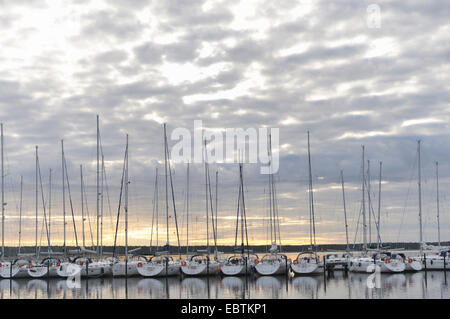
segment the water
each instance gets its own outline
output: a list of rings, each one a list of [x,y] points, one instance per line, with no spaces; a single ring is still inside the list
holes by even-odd
[[[429,298],[436,299],[450,299],[450,293],[448,284],[450,272],[446,275],[441,271],[433,271],[413,273],[387,274],[380,274],[379,286],[372,289],[367,287],[367,280],[370,274],[350,273],[346,274],[342,271],[336,271],[325,276],[323,274],[307,277],[298,276],[287,278],[283,276],[271,277],[219,277],[212,277],[186,278],[176,277],[155,279],[138,277],[134,278],[114,278],[82,279],[80,288],[71,288],[64,279],[53,278],[48,280],[34,279],[28,279],[0,280],[0,299],[160,299],[186,299],[190,298],[207,299],[284,299],[288,298],[299,299],[321,299],[332,298],[355,299],[409,299],[414,298],[425,299]],[[295,258],[295,253],[287,257]]]
[[[288,279],[282,276],[250,278],[246,281],[245,277],[177,278],[163,278],[159,279],[141,278],[108,278],[83,280],[80,288],[69,288],[66,281],[61,279],[37,280],[20,279],[0,281],[0,298],[5,299],[119,299],[127,298],[134,299],[185,299],[189,298],[210,299],[250,299],[254,298],[273,299],[295,298],[300,299],[342,298],[347,299],[434,298],[450,298],[449,286],[445,282],[444,273],[440,271],[412,273],[396,274],[381,274],[381,287],[371,289],[367,287],[367,274],[350,273],[346,274],[337,271],[325,277],[321,275],[310,277],[294,277]]]

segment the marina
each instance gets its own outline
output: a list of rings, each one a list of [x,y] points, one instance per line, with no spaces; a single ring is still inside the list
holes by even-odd
[[[294,293],[309,290],[313,298],[319,295],[319,286],[323,286],[325,297],[338,298],[334,293],[326,293],[327,285],[333,286],[335,280],[352,291],[365,278],[365,283],[370,290],[377,286],[383,296],[387,293],[382,287],[405,287],[404,282],[412,283],[425,281],[427,286],[429,275],[433,283],[443,277],[445,288],[447,284],[448,251],[441,243],[438,221],[438,246],[426,245],[423,241],[422,232],[420,140],[417,144],[420,242],[419,251],[407,251],[400,247],[395,249],[383,246],[380,229],[380,213],[382,163],[380,163],[377,218],[371,204],[370,179],[370,160],[366,171],[365,148],[362,146],[362,197],[360,213],[363,219],[362,243],[359,249],[350,249],[343,171],[341,171],[342,198],[344,210],[344,222],[347,243],[345,251],[330,252],[319,251],[316,239],[313,178],[310,145],[310,132],[307,133],[308,182],[310,245],[307,249],[296,254],[284,253],[281,246],[280,221],[275,174],[270,170],[268,176],[268,241],[265,254],[258,254],[250,248],[248,233],[243,162],[238,165],[239,177],[233,254],[225,254],[218,249],[218,171],[215,172],[215,194],[213,195],[208,153],[207,139],[203,143],[205,190],[205,236],[206,246],[202,249],[189,249],[189,227],[186,225],[186,242],[188,246],[181,247],[179,223],[177,213],[170,154],[165,123],[163,127],[165,210],[166,241],[164,246],[158,246],[159,230],[158,168],[156,169],[150,244],[150,254],[142,253],[142,247],[130,249],[128,245],[129,231],[129,138],[127,133],[122,168],[122,173],[112,253],[103,250],[103,198],[106,172],[101,141],[99,116],[97,116],[96,177],[96,238],[95,242],[87,209],[88,205],[83,173],[83,165],[80,164],[81,242],[77,233],[63,141],[61,141],[61,157],[63,216],[66,221],[66,202],[68,194],[76,247],[66,247],[67,226],[69,222],[64,222],[64,247],[54,248],[51,244],[51,220],[52,170],[49,171],[48,196],[45,200],[37,145],[35,149],[35,242],[34,253],[23,253],[21,218],[19,228],[19,244],[16,255],[6,256],[3,236],[0,269],[2,296],[8,296],[8,283],[10,298],[19,297],[24,286],[29,290],[35,290],[35,297],[42,296],[42,291],[47,291],[47,298],[60,298],[62,290],[65,297],[85,288],[85,298],[91,295],[90,289],[94,289],[98,297],[115,298],[125,287],[126,297],[134,298],[143,290],[157,290],[166,291],[166,297],[172,298],[169,290],[178,291],[179,298],[188,291],[200,298],[206,297],[199,292],[206,289],[208,299],[215,290],[215,298],[230,297],[230,291],[237,291],[236,298],[251,298],[258,295],[259,288],[271,291],[274,297],[301,298]],[[372,216],[377,233],[376,248],[368,244],[366,214]],[[178,254],[171,253],[169,223],[174,223],[177,246]],[[187,167],[186,224],[189,221],[189,200],[190,176],[188,163]],[[123,229],[125,245],[120,247],[117,242],[121,214],[124,218]],[[269,133],[267,151],[270,168],[272,160],[272,138]],[[2,177],[4,176],[3,163],[4,135],[1,123]],[[87,249],[86,221],[90,230],[92,246]],[[47,238],[47,251],[40,251],[43,233]],[[22,208],[23,178],[20,179],[20,213]],[[5,226],[5,204],[2,204],[2,230]],[[41,240],[38,241],[39,220],[42,222]],[[438,166],[436,161],[436,184],[439,191]],[[439,221],[439,192],[437,192],[437,205]],[[2,197],[4,202],[4,182],[2,178]],[[429,290],[422,288],[422,293],[427,294]],[[364,298],[374,297],[365,293]],[[366,195],[369,199],[366,211]],[[285,286],[287,295],[281,292]],[[157,243],[153,248],[154,235]],[[422,274],[414,277],[413,272]]]
[[[0,299],[6,299],[168,299],[283,299],[287,298],[302,299],[402,299],[450,299],[450,292],[448,284],[450,273],[446,275],[443,271],[436,271],[408,272],[396,274],[381,273],[378,284],[372,289],[367,286],[368,274],[338,271],[312,276],[219,276],[183,277],[171,276],[163,278],[148,278],[137,276],[127,278],[123,277],[113,277],[91,278],[82,280],[79,287],[70,286],[65,279],[52,278],[44,279],[0,279]]]
[[[118,299],[154,299],[156,307],[185,319],[192,315],[226,318],[236,314],[269,318],[286,310],[281,299],[450,299],[448,287],[450,263],[450,41],[450,5],[440,0],[368,3],[363,1],[171,0],[71,0],[0,1],[0,300],[44,299],[114,299],[112,306],[98,307],[99,311],[120,309]],[[319,316],[322,309],[365,315],[343,304],[338,307],[312,307]],[[305,307],[295,300],[291,302],[297,317]],[[141,315],[156,309],[146,300]],[[202,304],[190,299],[211,299]],[[407,315],[409,307],[396,307]],[[218,299],[236,299],[227,304]]]

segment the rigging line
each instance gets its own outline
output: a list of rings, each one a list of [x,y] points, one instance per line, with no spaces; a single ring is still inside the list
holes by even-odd
[[[126,147],[124,158],[122,173],[121,181],[121,185],[119,199],[117,214],[116,222],[116,226],[114,240],[113,253],[113,257],[115,257],[116,248],[118,229],[120,217],[120,211],[121,207],[122,199],[124,184],[124,178],[126,163],[128,147],[128,144]]]
[[[208,183],[209,199],[211,211],[211,218],[212,222],[213,236],[215,249],[217,252],[217,236],[215,227],[214,216],[213,202],[211,188],[211,183],[209,167],[208,165],[208,170],[207,174],[208,178]]]
[[[108,180],[106,172],[106,165],[103,165],[103,171],[106,194],[107,194],[108,211],[110,219],[111,231],[114,231],[114,225],[113,221],[111,204],[110,199],[108,183]],[[103,148],[101,140],[101,135],[100,138],[100,146],[102,158],[104,157]]]
[[[375,196],[371,197],[371,195],[368,190],[368,197],[369,201],[368,205],[369,213],[369,217],[372,216],[376,227],[377,233],[377,241],[378,239],[381,243],[381,236],[379,232],[379,226],[377,220],[373,207],[373,199],[375,199]],[[366,178],[364,182],[367,188],[367,190],[369,189],[368,180]]]
[[[181,256],[181,249],[179,232],[177,216],[175,198],[174,189],[172,175],[172,171],[170,163],[170,155],[168,152],[168,146],[166,149],[167,153],[168,163],[169,174],[172,197],[173,210],[174,214],[176,230],[178,246],[178,251]],[[167,135],[166,138],[166,144],[167,142]]]
[[[41,173],[39,157],[37,158],[38,166],[39,178],[40,182],[41,196],[43,208],[44,217],[46,233],[47,237],[49,253],[50,253],[50,242],[49,231],[47,222],[46,207],[44,196],[43,188],[42,177]]]
[[[155,183],[154,192],[153,196],[152,205],[152,221],[150,235],[150,255],[152,252],[153,234],[154,225],[155,215],[156,196],[157,186],[157,181],[158,169],[156,166]]]
[[[72,199],[71,194],[70,185],[68,175],[67,163],[64,154],[63,161],[64,161],[65,175],[67,184],[67,188],[69,197],[69,201],[71,210],[71,214],[73,223],[74,232],[76,244],[77,247],[79,247],[78,241],[78,237],[76,227],[75,217],[74,212]]]
[[[281,251],[282,244],[281,240],[280,221],[279,213],[277,195],[277,191],[275,183],[274,185],[273,191],[274,201],[274,206],[275,210],[274,211],[276,215],[276,223],[278,235],[279,245],[280,245],[280,249]]]
[[[184,234],[185,219],[186,213],[186,194],[185,189],[182,189],[181,192],[181,196],[183,199],[183,208],[182,212],[180,216],[181,221],[180,224],[180,238],[182,238]]]
[[[248,232],[246,213],[245,202],[244,190],[242,193],[242,201],[243,215],[245,231],[245,235],[247,248],[248,256],[247,256],[248,258],[250,253],[249,249]],[[241,187],[242,189],[244,188],[243,184],[244,186],[243,168],[241,164],[241,170],[240,168],[241,174],[240,172],[241,178]],[[280,240],[280,247],[281,245],[281,238]],[[243,253],[245,253],[245,250],[243,250]]]
[[[237,239],[238,235],[239,219],[240,208],[241,194],[241,184],[239,184],[238,199],[237,207],[236,220],[235,237],[235,249],[237,246]]]
[[[84,201],[86,209],[87,218],[90,232],[91,238],[92,249],[94,250],[94,242],[93,235],[90,218],[88,205],[87,198],[87,194],[86,192],[84,180],[83,181],[83,185]]]
[[[361,203],[361,207],[359,211],[357,223],[356,225],[357,225],[355,233],[354,241],[353,245],[353,249],[355,249],[356,245],[356,241],[358,233],[360,223],[360,219],[362,211],[362,201]]]
[[[397,238],[396,241],[398,242],[403,225],[404,221],[404,218],[406,214],[407,204],[408,202],[411,189],[411,186],[412,180],[415,174],[415,170],[417,161],[418,154],[416,153],[413,163],[412,169],[411,170],[411,174],[410,178],[407,192],[407,196],[406,196],[403,209],[402,216],[399,229],[397,234]]]

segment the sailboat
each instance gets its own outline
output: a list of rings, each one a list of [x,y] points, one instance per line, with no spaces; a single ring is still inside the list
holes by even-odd
[[[206,250],[196,251],[199,253],[190,256],[181,262],[181,270],[183,275],[190,276],[210,276],[219,274],[220,262],[215,259],[211,260],[210,257],[209,234],[209,212],[211,209],[211,216],[214,239],[216,243],[216,237],[214,217],[214,212],[211,197],[211,190],[209,180],[209,167],[207,157],[206,139],[205,138],[204,145],[205,180],[205,188],[206,234],[207,245]]]
[[[345,190],[344,185],[344,179],[343,170],[341,170],[340,175],[341,179],[342,191],[343,202],[344,216],[345,229],[346,237],[346,252],[340,258],[338,254],[332,255],[326,255],[326,264],[329,265],[329,269],[336,270],[346,270],[348,263],[350,257],[352,256],[350,252],[348,232],[348,228],[346,208]]]
[[[428,245],[423,241],[422,234],[422,225],[421,202],[421,197],[419,197],[419,209],[420,231],[420,257],[415,257],[409,258],[415,263],[419,263],[425,266],[427,270],[446,270],[450,265],[448,262],[448,254],[449,250],[441,248],[440,243],[440,231],[439,208],[439,177],[438,164],[436,161],[436,177],[437,195],[436,199],[437,205],[438,236],[438,247]],[[419,171],[419,196],[421,196],[420,165],[420,141],[418,141]],[[431,248],[436,252],[433,254],[427,254],[424,259],[424,254],[423,250],[427,248]]]
[[[377,266],[382,273],[397,273],[405,271],[405,264],[401,255],[387,251],[381,251],[380,243],[379,220],[376,224],[378,233],[378,250],[371,255],[373,256],[368,256],[367,238],[367,234],[366,230],[367,226],[366,221],[365,188],[366,179],[365,178],[365,161],[364,157],[365,153],[365,147],[362,145],[362,205],[363,227],[363,250],[361,256],[350,258],[348,265],[348,270],[352,272],[357,272],[370,273],[374,272]],[[369,206],[369,215],[371,212],[371,206]],[[381,178],[381,172],[379,177]],[[380,180],[380,186],[381,184],[381,179]]]
[[[311,163],[310,148],[310,136],[308,130],[307,134],[308,138],[308,150],[309,184],[309,198],[310,220],[310,240],[311,246],[309,252],[303,252],[298,254],[297,258],[292,261],[291,267],[292,271],[297,275],[310,275],[319,274],[323,273],[324,267],[323,263],[320,259],[317,254],[317,250],[315,234],[315,227],[314,204],[313,192],[312,175]]]
[[[180,265],[179,261],[174,261],[170,255],[169,232],[169,208],[168,185],[168,178],[170,175],[170,180],[172,193],[173,207],[178,243],[178,247],[180,250],[180,245],[178,231],[178,227],[173,188],[172,177],[170,163],[166,131],[166,126],[165,122],[163,126],[164,130],[165,175],[166,215],[166,246],[165,244],[166,251],[161,252],[157,252],[146,262],[139,262],[137,265],[137,270],[140,275],[144,277],[161,277],[179,275],[180,273]]]
[[[253,265],[254,261],[258,259],[258,255],[252,255],[251,258],[249,249],[247,227],[244,191],[243,172],[243,164],[239,163],[239,172],[240,178],[238,200],[236,221],[235,244],[235,251],[241,254],[235,254],[231,256],[221,265],[220,270],[221,273],[226,276],[233,276],[248,275],[253,271],[254,267]],[[236,246],[239,232],[239,224],[241,225],[240,229],[241,239],[241,247]],[[244,241],[247,244],[244,246]]]
[[[28,274],[31,278],[54,277],[58,277],[57,272],[61,264],[61,260],[58,258],[52,257],[54,254],[51,249],[51,222],[51,177],[52,171],[50,168],[49,179],[49,189],[48,212],[48,224],[46,220],[45,207],[45,203],[43,198],[42,181],[40,171],[40,167],[38,158],[37,156],[37,161],[38,173],[41,186],[42,199],[44,208],[44,216],[46,227],[48,244],[48,248],[47,257],[43,259],[40,263],[35,265],[29,264],[28,270]]]
[[[62,168],[63,193],[63,210],[64,232],[64,252],[68,257],[68,254],[76,254],[72,260],[69,256],[67,261],[59,262],[59,266],[57,272],[58,277],[66,278],[70,276],[93,277],[95,278],[100,277],[108,273],[109,265],[102,262],[96,261],[86,255],[92,255],[98,252],[87,248],[86,249],[84,226],[85,219],[84,214],[84,206],[85,202],[84,195],[85,194],[83,172],[82,166],[80,164],[80,178],[82,217],[82,246],[80,247],[79,245],[77,232],[70,188],[68,172],[64,151],[64,144],[62,139],[61,144]],[[76,248],[75,250],[68,250],[66,244],[66,228],[65,189],[66,184],[68,192],[75,238]]]
[[[258,274],[264,276],[283,275],[287,275],[290,266],[290,262],[286,255],[280,253],[277,243],[277,237],[280,242],[280,235],[278,211],[276,203],[276,194],[274,178],[274,174],[272,170],[272,158],[271,139],[271,135],[268,136],[268,147],[269,169],[270,169],[269,176],[269,215],[270,237],[271,246],[268,254],[264,255],[261,259],[254,259],[255,269]]]
[[[123,276],[127,277],[139,275],[137,268],[138,264],[140,261],[136,259],[131,259],[130,261],[129,255],[130,251],[128,249],[128,190],[129,186],[128,167],[128,153],[129,155],[128,133],[126,136],[126,148],[125,153],[121,187],[121,193],[119,199],[118,216],[117,220],[116,229],[115,242],[114,247],[116,247],[116,243],[117,233],[118,228],[121,204],[122,194],[122,188],[124,193],[125,235],[125,261],[117,261],[113,264],[112,269],[112,275],[115,277],[119,276]]]
[[[5,279],[20,278],[28,278],[28,265],[33,263],[32,259],[25,260],[27,259],[18,258],[17,259],[0,262],[0,277]],[[6,205],[4,195],[4,145],[3,124],[0,124],[1,154],[1,180],[2,204],[1,202],[2,210],[2,252],[1,257],[5,259],[5,247],[4,243],[5,241],[4,237],[5,208]],[[19,236],[20,239],[20,233]]]

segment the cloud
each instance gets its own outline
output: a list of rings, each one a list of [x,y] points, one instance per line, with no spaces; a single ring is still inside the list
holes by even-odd
[[[8,216],[16,212],[18,175],[25,175],[27,215],[34,215],[34,147],[39,144],[40,160],[45,181],[50,167],[55,171],[54,199],[55,214],[61,215],[60,139],[64,139],[75,208],[79,212],[79,164],[85,165],[90,213],[95,215],[95,115],[100,114],[102,142],[107,167],[112,217],[116,211],[126,132],[130,135],[130,165],[132,180],[130,192],[130,223],[139,238],[129,240],[135,245],[150,225],[156,165],[163,172],[162,120],[168,122],[168,132],[180,126],[193,130],[193,120],[201,119],[208,128],[280,127],[280,170],[277,182],[280,214],[291,226],[283,222],[282,237],[291,240],[308,238],[309,225],[297,222],[308,218],[306,132],[311,131],[312,163],[317,207],[318,233],[324,242],[344,242],[339,172],[344,169],[352,231],[356,229],[360,203],[361,145],[365,144],[374,183],[378,176],[378,162],[383,160],[382,237],[391,240],[416,241],[416,145],[418,139],[422,140],[424,190],[425,240],[435,241],[434,161],[440,161],[442,193],[449,189],[447,157],[450,119],[448,18],[450,7],[440,1],[381,2],[381,28],[368,29],[366,8],[371,2],[354,0],[336,4],[323,1],[278,1],[276,5],[264,0],[240,1],[148,1],[134,0],[73,1],[62,4],[38,1],[0,1],[0,60],[0,119],[5,125]],[[244,165],[249,217],[266,215],[267,176],[260,176],[258,165]],[[238,176],[237,165],[219,164],[219,215],[226,217],[235,216]],[[191,213],[198,226],[204,222],[204,167],[193,164],[191,168]],[[175,193],[179,215],[184,217],[184,196],[186,192],[186,166],[174,163]],[[263,224],[252,220],[255,239],[264,241]],[[6,233],[9,243],[17,240],[16,220]],[[62,225],[59,219],[55,222],[53,238],[61,239]],[[223,219],[219,228],[232,229],[233,218]],[[442,215],[441,222],[443,230],[450,222]],[[30,218],[25,226],[32,230],[34,226]]]

